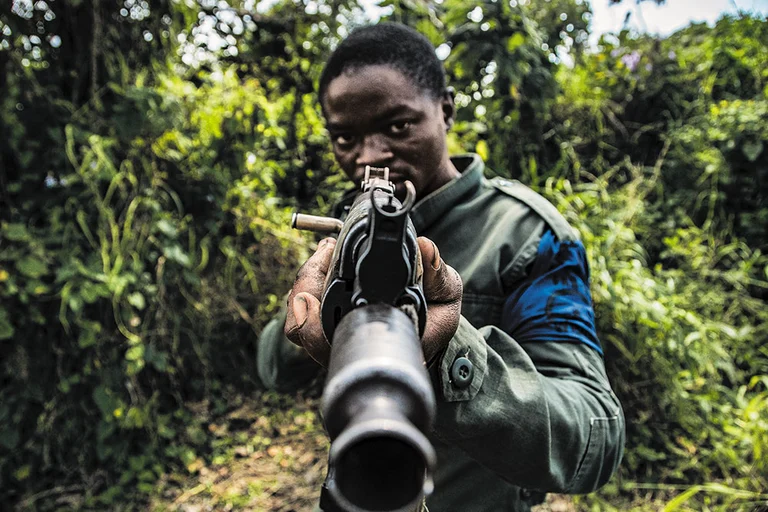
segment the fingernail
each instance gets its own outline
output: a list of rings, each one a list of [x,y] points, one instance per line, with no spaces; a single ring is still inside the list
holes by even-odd
[[[293,311],[295,320],[297,324],[297,328],[302,328],[306,322],[308,317],[308,305],[305,298],[301,296],[296,296],[293,301]]]
[[[437,271],[440,269],[441,265],[441,260],[439,250],[435,244],[434,242],[431,242],[434,249],[434,255],[432,263],[431,261],[431,266],[433,270]]]
[[[318,244],[317,249],[319,250],[327,245],[332,241],[334,241],[334,239],[329,237],[321,240]]]

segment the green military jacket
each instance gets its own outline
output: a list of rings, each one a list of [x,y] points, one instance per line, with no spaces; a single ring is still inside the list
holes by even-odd
[[[518,316],[509,321],[510,298],[530,284],[533,274],[546,275],[548,268],[537,269],[540,248],[545,238],[563,243],[576,243],[576,234],[550,203],[518,182],[484,179],[482,160],[474,154],[452,158],[463,175],[417,202],[411,215],[418,234],[430,238],[439,247],[442,258],[460,273],[464,286],[462,314],[458,330],[443,354],[431,365],[430,372],[437,398],[437,417],[430,437],[438,454],[434,493],[426,500],[430,512],[525,511],[542,499],[545,492],[588,493],[607,482],[622,458],[625,437],[623,411],[610,386],[599,347],[568,336],[585,326],[569,327],[570,310],[551,320],[558,330],[552,335],[529,327],[548,319]],[[317,365],[282,336],[282,319],[276,319],[266,327],[259,340],[259,370],[262,381],[271,388],[288,390],[309,380],[317,371]],[[558,301],[546,296],[546,315],[557,310]],[[573,315],[573,324],[579,324],[579,315]]]

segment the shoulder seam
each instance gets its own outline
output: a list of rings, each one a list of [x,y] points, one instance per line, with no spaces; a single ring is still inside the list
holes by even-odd
[[[570,225],[556,207],[545,198],[525,185],[516,180],[506,180],[498,177],[488,180],[493,187],[506,195],[518,200],[526,205],[539,215],[552,230],[557,238],[561,241],[572,241],[578,239],[578,234]]]

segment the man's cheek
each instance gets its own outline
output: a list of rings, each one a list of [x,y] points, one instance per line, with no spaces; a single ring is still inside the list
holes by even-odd
[[[341,168],[345,175],[351,179],[354,175],[355,169],[354,159],[348,155],[333,151],[335,159]]]

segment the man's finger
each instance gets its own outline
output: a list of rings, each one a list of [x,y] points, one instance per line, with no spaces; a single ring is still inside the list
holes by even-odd
[[[461,278],[456,270],[449,266],[441,259],[438,248],[432,241],[425,237],[419,237],[418,242],[424,267],[423,282],[424,293],[428,303],[426,328],[422,338],[424,355],[427,362],[431,362],[438,353],[443,350],[457,330],[460,316],[463,285]]]
[[[329,271],[336,242],[334,238],[325,238],[319,242],[318,246],[315,252],[302,266],[298,272],[293,288],[298,293],[305,292],[310,293],[321,300],[326,276]]]
[[[463,286],[462,281],[458,273],[441,259],[438,248],[432,241],[425,237],[421,237],[417,239],[422,257],[424,270],[423,277],[423,286],[425,297],[428,303],[453,303],[461,300]]]
[[[288,296],[287,303],[287,315],[285,327],[286,333],[296,328],[297,322],[294,313],[293,301],[298,294],[303,293],[308,293],[315,297],[318,301],[321,300],[326,276],[331,264],[333,252],[336,244],[336,240],[331,238],[325,238],[319,243],[315,252],[302,266],[299,270],[293,286]]]
[[[438,304],[430,305],[427,312],[427,319],[426,328],[422,337],[423,350],[425,359],[428,363],[441,351],[445,348],[450,340],[456,332],[459,324],[461,305],[461,300],[446,304]]]
[[[320,317],[320,301],[314,296],[303,291],[295,296],[288,310],[292,310],[296,323],[292,328],[286,330],[286,336],[294,343],[303,347],[313,359],[323,366],[327,366],[330,353],[330,345],[325,338]]]

